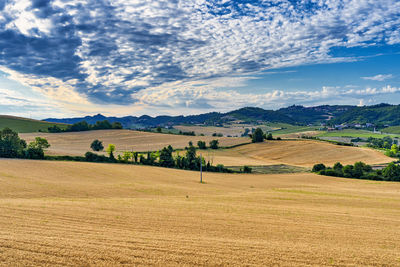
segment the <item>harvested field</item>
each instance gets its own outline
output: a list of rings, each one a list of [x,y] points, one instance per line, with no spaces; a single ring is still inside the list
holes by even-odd
[[[294,141],[284,140],[282,141],[268,141],[263,143],[243,145],[232,149],[211,151],[209,155],[204,152],[204,156],[212,160],[214,164],[223,164],[227,166],[254,165],[269,165],[284,164],[305,167],[311,167],[317,163],[323,163],[328,165],[332,165],[338,161],[344,164],[353,164],[358,161],[362,161],[368,164],[375,164],[392,162],[393,158],[386,157],[382,152],[367,148],[340,146],[319,141],[305,140],[298,140]]]
[[[257,175],[205,174],[206,185],[198,182],[198,173],[178,170],[129,165],[11,160],[0,160],[0,265],[52,265],[198,265],[315,265],[395,266],[400,264],[400,183],[378,182],[327,177],[311,174]]]
[[[191,136],[164,134],[126,130],[98,130],[94,131],[58,133],[30,133],[20,134],[21,137],[29,142],[33,140],[37,135],[46,138],[51,145],[46,154],[55,155],[83,155],[90,150],[90,145],[93,140],[98,139],[102,141],[105,148],[110,143],[115,144],[117,151],[125,150],[144,151],[153,151],[161,149],[166,146],[171,145],[175,148],[183,148],[188,145],[188,141],[192,141],[196,145],[198,140],[202,140],[208,142],[214,139],[218,139],[221,146],[229,146],[249,142],[249,138],[233,138],[221,137],[199,136]]]

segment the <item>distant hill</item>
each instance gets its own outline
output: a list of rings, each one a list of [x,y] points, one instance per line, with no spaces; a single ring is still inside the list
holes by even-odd
[[[66,128],[67,126],[66,124],[60,123],[51,123],[49,122],[30,119],[12,116],[4,115],[0,115],[0,128],[1,130],[7,127],[10,128],[15,131],[21,133],[38,132],[39,130],[42,131],[46,132],[48,128],[54,125],[58,125],[61,128]]]
[[[379,104],[379,105],[356,107],[347,111],[336,117],[332,119],[332,123],[338,124],[345,123],[358,123],[362,124],[369,123],[394,126],[400,125],[400,105]]]
[[[380,104],[381,105],[360,107],[347,105],[324,105],[312,107],[307,107],[295,105],[277,110],[267,110],[255,107],[247,107],[225,113],[212,112],[198,115],[182,116],[161,116],[153,117],[145,115],[138,117],[133,116],[119,117],[106,117],[100,114],[93,116],[89,116],[77,118],[69,118],[61,119],[51,118],[45,121],[72,124],[84,120],[91,124],[104,120],[111,122],[120,122],[126,128],[142,128],[160,126],[170,126],[184,124],[193,124],[220,125],[226,122],[238,120],[246,122],[261,122],[284,123],[295,125],[303,125],[325,123],[331,124],[350,123],[378,123],[392,125],[400,125],[400,105],[396,105]]]

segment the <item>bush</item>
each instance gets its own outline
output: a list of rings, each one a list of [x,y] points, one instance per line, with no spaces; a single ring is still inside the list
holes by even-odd
[[[248,166],[244,166],[242,172],[245,173],[251,173],[252,172],[252,168]]]
[[[219,147],[219,141],[217,140],[214,140],[210,141],[209,145],[211,149],[218,149]]]
[[[197,146],[198,144],[199,149],[206,149],[207,148],[206,143],[205,141],[198,141]]]
[[[91,152],[86,152],[85,156],[85,160],[89,162],[111,162],[110,158],[107,157],[103,155],[99,155]]]
[[[101,151],[105,148],[104,147],[102,143],[102,141],[101,141],[97,139],[93,141],[90,146],[91,147],[93,151]]]
[[[274,140],[273,135],[270,133],[269,132],[265,139],[268,140]]]
[[[325,170],[326,168],[327,167],[323,164],[322,163],[318,164],[315,164],[313,167],[312,172],[320,172],[321,170]]]

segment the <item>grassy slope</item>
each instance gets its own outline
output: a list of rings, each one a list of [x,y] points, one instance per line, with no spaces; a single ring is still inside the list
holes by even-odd
[[[390,126],[392,127],[388,127],[382,130],[382,132],[394,134],[400,134],[400,126]]]
[[[47,131],[48,127],[50,127],[54,125],[57,125],[61,128],[65,128],[66,124],[51,123],[42,121],[24,118],[4,115],[0,115],[0,129],[2,129],[6,127],[10,128],[15,131],[21,133],[38,132],[39,130],[43,131]]]
[[[382,138],[386,136],[388,136],[388,134],[380,134],[374,133],[370,131],[362,130],[348,129],[346,129],[341,131],[325,132],[322,133],[318,136],[325,137],[354,137],[367,138],[369,137]],[[394,137],[400,137],[400,135],[391,135],[392,139]]]
[[[239,265],[266,266],[278,265],[293,266],[397,266],[400,262],[400,237],[398,233],[400,218],[400,183],[378,182],[319,176],[312,174],[254,175],[204,174],[205,184],[200,184],[198,172],[183,171],[153,167],[82,163],[10,160],[0,160],[0,265],[52,266],[59,265],[111,266],[122,265],[179,265],[194,266]]]

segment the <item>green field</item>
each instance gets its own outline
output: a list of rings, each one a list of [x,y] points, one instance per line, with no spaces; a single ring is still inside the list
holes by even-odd
[[[315,131],[319,129],[321,127],[315,126],[300,126],[292,125],[284,123],[271,123],[266,125],[276,128],[280,128],[282,129],[272,131],[273,135],[277,135],[286,134],[296,133],[310,131]]]
[[[378,138],[382,138],[389,135],[390,137],[394,138],[398,137],[399,139],[400,135],[388,134],[382,134],[374,133],[370,131],[363,130],[349,129],[344,129],[346,130],[328,132],[324,132],[318,135],[318,137],[352,137],[357,138],[355,137],[366,138],[371,137]]]
[[[3,129],[7,127],[17,132],[22,133],[36,132],[41,131],[47,132],[48,127],[50,127],[54,125],[58,125],[59,127],[63,129],[67,127],[67,124],[52,123],[36,120],[18,117],[4,115],[0,115],[0,129]]]
[[[382,132],[387,133],[396,134],[400,134],[400,126],[390,126],[392,127],[388,127],[382,130]]]

